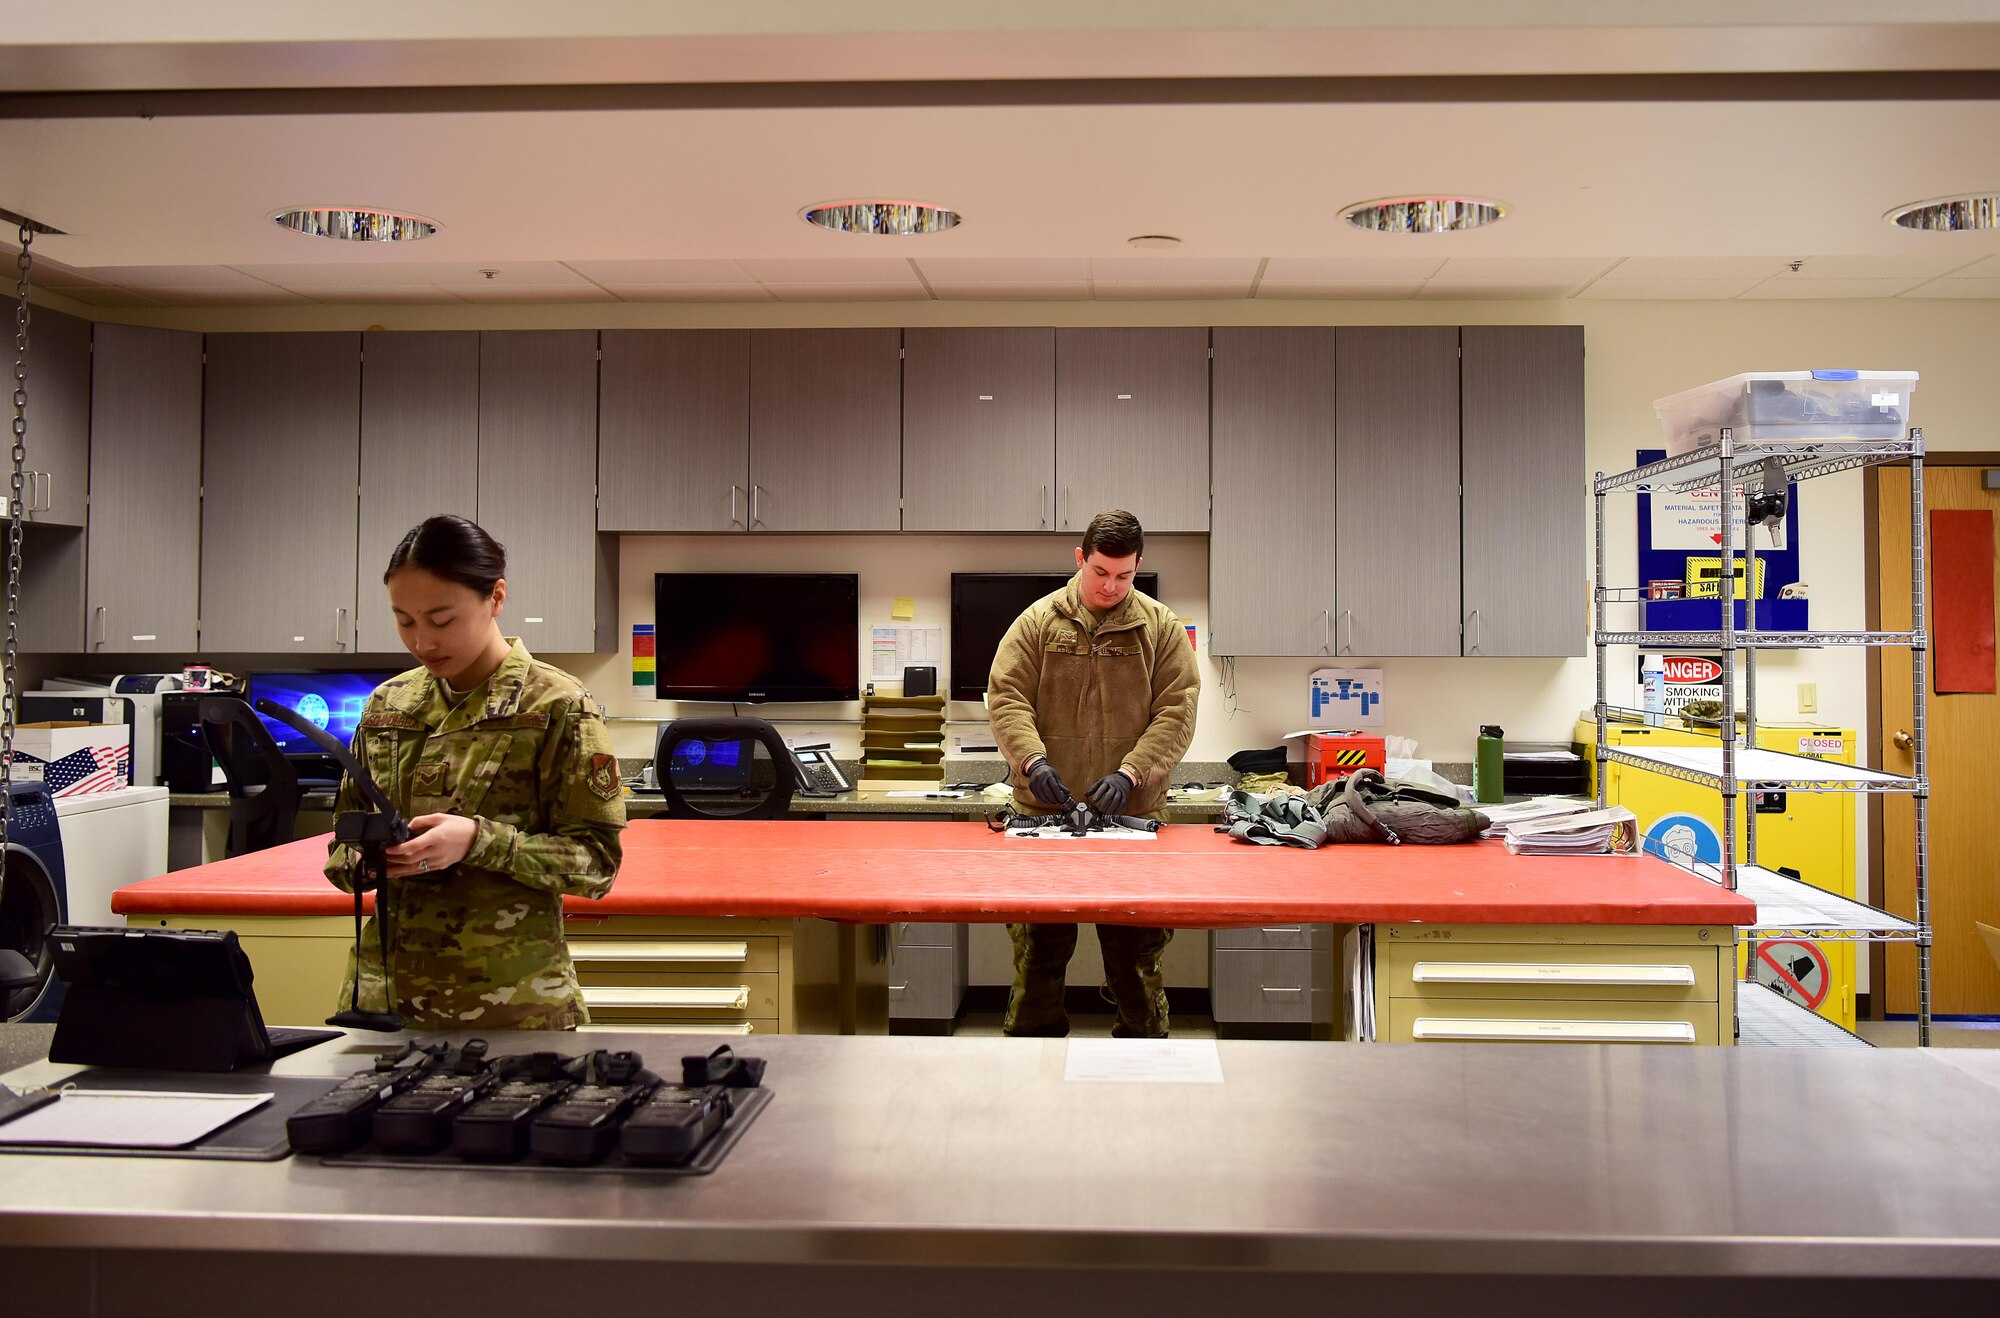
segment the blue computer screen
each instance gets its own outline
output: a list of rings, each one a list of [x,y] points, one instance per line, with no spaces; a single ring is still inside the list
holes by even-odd
[[[711,785],[740,783],[748,779],[748,766],[743,758],[747,742],[739,739],[717,740],[692,739],[679,743],[674,750],[670,768],[676,782],[683,785]]]
[[[391,675],[388,671],[350,672],[271,672],[251,674],[246,695],[253,702],[265,698],[300,713],[344,745],[350,743],[363,707],[377,685]],[[260,718],[282,752],[291,755],[324,753],[297,729],[260,714]]]

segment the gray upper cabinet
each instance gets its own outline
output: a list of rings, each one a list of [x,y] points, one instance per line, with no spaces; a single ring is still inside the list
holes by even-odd
[[[202,462],[202,339],[199,334],[105,323],[96,326],[90,433],[93,480],[85,615],[87,651],[102,654],[155,652],[193,654],[198,648]]]
[[[509,563],[503,630],[521,637],[531,652],[582,653],[615,645],[615,541],[597,534],[595,517],[598,402],[597,332],[593,331],[511,331],[480,334],[480,368],[478,520],[506,549]]]
[[[1057,530],[1080,531],[1099,510],[1121,507],[1135,514],[1148,532],[1209,530],[1209,331],[1205,328],[1068,328],[1057,330]]]
[[[479,335],[475,332],[374,332],[363,337],[360,481],[357,646],[361,652],[394,652],[402,647],[380,580],[391,553],[406,533],[430,515],[449,513],[474,518],[477,513],[479,430]]]
[[[744,331],[610,330],[602,332],[601,401],[598,448],[600,470],[616,474],[601,492],[597,523],[602,530],[628,532],[704,532],[749,530],[750,474],[750,335]]]
[[[1573,656],[1585,654],[1583,332],[1580,326],[1467,327],[1462,331],[1464,532],[1463,565],[1464,654],[1481,656]]]
[[[81,528],[87,523],[91,387],[91,323],[52,310],[33,308],[30,325],[30,350],[26,359],[27,429],[23,496],[27,522]]]
[[[756,531],[892,531],[900,529],[901,401],[900,329],[752,331],[750,381],[750,528]]]
[[[1213,527],[1210,541],[1209,644],[1212,653],[1234,656],[1330,655],[1335,596],[1336,396],[1336,331],[1331,328],[1217,328],[1213,332]]]
[[[248,333],[209,335],[206,344],[201,562],[201,645],[208,652],[351,654],[355,640],[361,353],[358,333]]]
[[[1343,327],[1338,330],[1337,412],[1338,430],[1336,549],[1338,607],[1333,628],[1337,655],[1371,657],[1456,655],[1460,652],[1459,331],[1456,327]]]
[[[1055,463],[1055,330],[1047,328],[929,328],[904,331],[903,400],[903,529],[914,531],[1033,531],[1054,529]]]

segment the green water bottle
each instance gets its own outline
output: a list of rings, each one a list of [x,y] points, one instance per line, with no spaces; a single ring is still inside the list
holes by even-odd
[[[1486,804],[1502,802],[1504,795],[1504,776],[1503,731],[1499,726],[1482,725],[1477,742],[1473,778],[1474,795],[1476,802]]]

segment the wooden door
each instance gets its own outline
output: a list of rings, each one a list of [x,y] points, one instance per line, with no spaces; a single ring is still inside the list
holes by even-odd
[[[751,530],[760,532],[900,530],[901,334],[900,329],[755,330],[751,347],[750,473],[752,484]]]
[[[358,333],[237,333],[209,335],[206,342],[201,571],[201,645],[207,651],[347,655],[354,651],[360,408],[360,337]]]
[[[606,570],[596,529],[597,331],[487,331],[480,334],[479,523],[506,549],[508,593],[501,622],[504,632],[521,637],[531,653],[588,653],[615,629],[601,616]]]
[[[1452,656],[1460,654],[1460,435],[1458,331],[1456,327],[1343,327],[1337,333],[1338,470],[1336,654],[1361,657]]]
[[[1097,512],[1117,507],[1133,513],[1147,532],[1198,532],[1210,529],[1208,329],[1202,328],[1065,328],[1057,331],[1057,530],[1081,532]]]
[[[1217,327],[1213,332],[1213,524],[1210,536],[1210,650],[1232,656],[1331,656],[1335,591],[1335,329],[1323,327],[1285,328]]]
[[[380,579],[392,552],[411,529],[432,515],[451,514],[476,519],[478,491],[479,395],[479,335],[475,332],[376,332],[364,334],[360,480],[357,648],[364,653],[398,651],[401,645]]]
[[[598,470],[614,474],[600,493],[599,528],[619,532],[722,532],[749,529],[749,334],[732,330],[609,330],[602,332],[601,411],[598,441]]]
[[[85,645],[92,654],[160,652],[193,655],[198,648],[202,463],[202,335],[106,323],[96,326],[91,421],[94,514],[88,533]]]
[[[1930,919],[1934,932],[1932,1012],[1940,1016],[2000,1013],[2000,972],[1974,925],[2000,925],[2000,836],[1993,828],[1993,754],[2000,741],[2000,694],[1935,694],[1934,666],[1927,703],[1926,771],[1931,783],[1928,812]],[[1875,566],[1881,630],[1907,629],[1910,621],[1909,525],[1910,485],[1908,468],[1886,468],[1874,473],[1877,523]],[[1898,795],[1881,802],[1878,850],[1885,908],[1906,918],[1915,918],[1914,801]],[[1880,713],[1875,742],[1880,768],[1901,774],[1913,771],[1912,754],[1897,745],[1897,734],[1913,731],[1911,657],[1906,648],[1877,651]],[[1954,509],[1987,509],[2000,518],[2000,492],[1982,489],[1982,467],[1925,464],[1925,513]],[[1871,996],[1884,994],[1890,1014],[1916,1013],[1916,949],[1909,943],[1892,943],[1886,949],[1882,977],[1871,977]],[[1940,604],[1934,588],[1926,593],[1927,622],[1935,636]]]
[[[914,531],[1038,531],[1054,529],[1055,425],[1055,331],[1047,328],[932,328],[906,330],[903,384],[903,529]]]
[[[1463,654],[1482,657],[1581,656],[1587,637],[1584,494],[1584,346],[1581,326],[1478,326],[1461,330],[1463,535]]]

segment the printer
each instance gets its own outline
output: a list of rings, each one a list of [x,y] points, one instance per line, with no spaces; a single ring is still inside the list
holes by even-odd
[[[95,723],[127,723],[131,728],[132,784],[149,787],[162,782],[162,712],[165,694],[184,688],[181,674],[151,673],[103,677],[51,678],[41,690],[22,694],[20,717],[21,722],[80,720]]]

